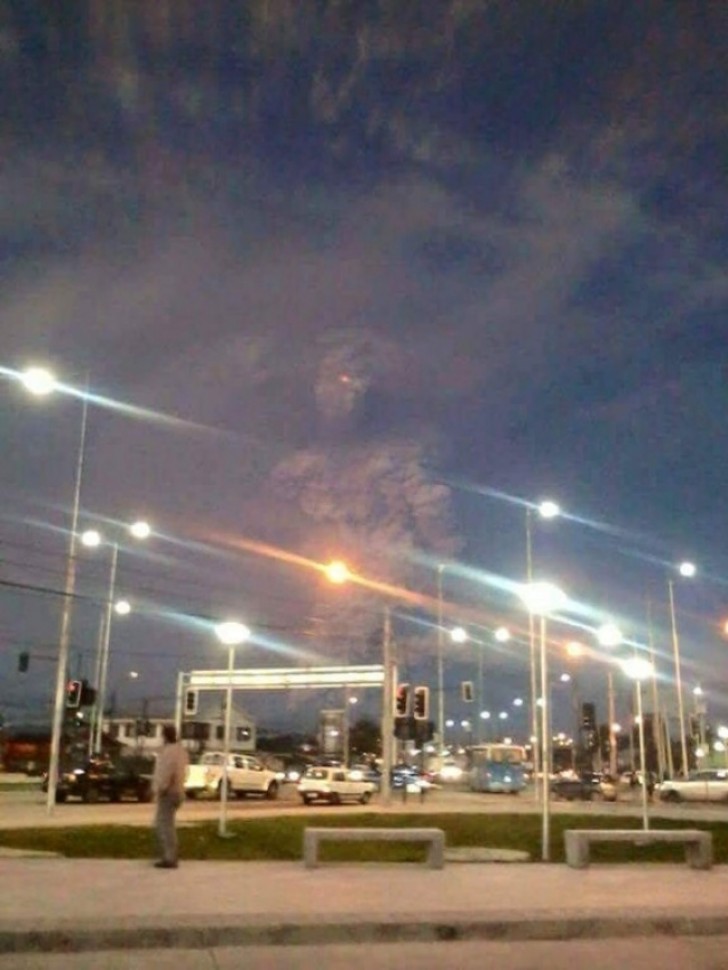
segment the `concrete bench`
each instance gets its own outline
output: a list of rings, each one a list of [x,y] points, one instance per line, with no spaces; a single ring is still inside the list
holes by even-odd
[[[659,843],[685,844],[686,864],[697,869],[709,869],[712,864],[712,834],[706,831],[689,829],[679,830],[644,830],[640,829],[624,830],[594,830],[582,829],[565,831],[566,860],[568,865],[574,868],[588,868],[590,844],[597,842],[629,842],[639,847]]]
[[[412,842],[425,843],[429,845],[426,863],[431,869],[442,869],[444,865],[445,834],[443,830],[432,828],[340,828],[336,827],[314,828],[308,827],[304,830],[303,851],[305,868],[315,868],[318,864],[318,848],[321,841],[361,841]]]

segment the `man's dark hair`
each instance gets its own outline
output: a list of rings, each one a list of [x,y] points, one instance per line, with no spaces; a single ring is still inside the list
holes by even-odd
[[[176,743],[177,739],[177,731],[175,725],[171,724],[165,724],[162,728],[162,736],[164,741],[168,743]]]

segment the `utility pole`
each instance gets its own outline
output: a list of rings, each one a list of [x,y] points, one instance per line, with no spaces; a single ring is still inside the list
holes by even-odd
[[[609,730],[609,757],[610,775],[616,779],[617,775],[617,737],[615,729],[616,718],[615,699],[613,673],[610,669],[607,674],[608,680],[608,708]]]
[[[393,654],[391,631],[391,617],[389,607],[385,607],[383,635],[383,662],[384,676],[381,721],[382,749],[382,771],[380,797],[380,801],[382,805],[388,806],[391,801],[391,775],[392,763],[394,704],[394,682],[396,669]]]

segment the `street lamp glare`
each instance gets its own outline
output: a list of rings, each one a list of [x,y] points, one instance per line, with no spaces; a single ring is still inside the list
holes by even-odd
[[[122,599],[115,602],[114,609],[117,614],[121,616],[127,616],[131,611],[131,605],[127,599]]]
[[[722,725],[718,727],[717,732],[719,738],[723,740],[728,740],[728,727]]]
[[[97,548],[101,543],[102,539],[100,533],[94,529],[90,529],[84,531],[81,535],[81,541],[83,545],[89,548]]]
[[[624,660],[621,665],[624,672],[630,679],[637,681],[645,680],[652,676],[653,670],[653,664],[644,658],[635,656]]]
[[[45,368],[41,367],[30,367],[21,373],[20,379],[25,388],[31,393],[36,396],[45,396],[54,391],[57,386],[57,382],[55,377],[52,372]]]
[[[552,519],[558,517],[561,513],[560,507],[556,502],[549,500],[544,500],[538,504],[538,511],[540,516],[545,519]]]
[[[549,582],[534,582],[520,587],[519,596],[529,612],[539,616],[545,616],[564,608],[568,600],[566,594],[557,586]]]
[[[694,696],[698,697],[703,696],[704,691],[700,685],[696,685],[693,689],[693,692]]]
[[[494,637],[497,642],[502,643],[508,642],[511,638],[511,634],[508,628],[504,626],[501,626],[496,629],[494,633]]]
[[[338,585],[345,583],[350,577],[350,573],[348,568],[344,561],[336,560],[329,563],[325,568],[325,572],[328,579],[331,583]]]
[[[134,538],[141,540],[147,539],[151,533],[151,527],[149,523],[143,520],[138,520],[131,524],[129,531]]]
[[[565,672],[560,675],[560,681],[563,683],[569,683],[571,680],[571,676],[569,673]]]
[[[522,707],[524,702],[522,698],[518,697],[513,700],[513,705],[516,707]]]
[[[468,639],[468,635],[464,628],[458,626],[454,628],[450,631],[450,637],[453,642],[460,644],[465,643]]]
[[[622,643],[623,637],[621,630],[615,623],[605,623],[597,629],[596,634],[597,639],[601,646],[608,647],[616,647]]]
[[[215,627],[215,633],[219,641],[226,646],[234,646],[242,643],[250,638],[251,632],[247,626],[235,620],[220,622]]]
[[[491,715],[490,711],[485,710],[480,712],[480,718],[484,720],[486,720],[490,719]]]
[[[696,565],[689,561],[682,561],[678,567],[678,571],[681,576],[685,578],[691,578],[695,576],[697,571]]]
[[[583,656],[585,649],[584,645],[577,641],[569,641],[566,646],[566,652],[568,656],[575,659]]]

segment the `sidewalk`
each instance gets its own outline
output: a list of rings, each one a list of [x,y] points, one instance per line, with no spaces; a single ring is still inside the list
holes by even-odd
[[[728,866],[701,873],[684,865],[593,866],[586,870],[572,870],[563,865],[450,863],[440,872],[417,865],[337,864],[306,871],[301,863],[248,863],[186,862],[177,870],[156,870],[147,861],[3,857],[0,861],[4,890],[0,907],[0,953],[107,950],[134,948],[190,948],[263,945],[462,940],[565,940],[662,935],[714,936],[725,932],[728,918]]]

